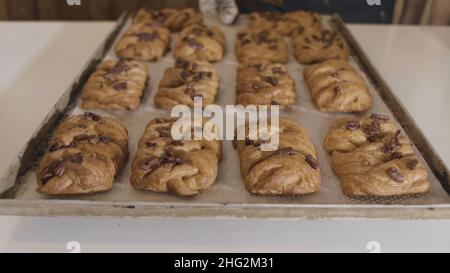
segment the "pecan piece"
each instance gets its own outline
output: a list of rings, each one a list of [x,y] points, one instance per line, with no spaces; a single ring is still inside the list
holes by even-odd
[[[95,114],[91,112],[86,112],[85,111],[84,116],[85,119],[97,122],[101,121],[102,118],[98,115]]]
[[[410,160],[407,164],[407,166],[410,170],[414,170],[417,166],[419,163],[420,162],[416,159],[414,159]]]
[[[360,123],[357,121],[349,121],[348,123],[347,121],[346,129],[350,131],[354,131],[360,129]]]
[[[398,169],[394,167],[389,167],[387,171],[387,174],[393,179],[397,182],[404,182],[406,179],[404,175]]]
[[[309,164],[311,168],[316,169],[318,169],[319,166],[317,162],[312,155],[306,155],[305,157],[305,161]]]

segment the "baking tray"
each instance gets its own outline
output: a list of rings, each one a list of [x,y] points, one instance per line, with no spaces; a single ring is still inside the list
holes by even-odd
[[[315,109],[302,77],[302,65],[298,64],[292,56],[292,47],[288,65],[289,73],[295,79],[298,98],[297,102],[291,111],[282,111],[281,115],[297,120],[307,129],[318,151],[322,175],[322,187],[320,192],[312,195],[293,197],[276,197],[252,195],[246,191],[239,173],[239,159],[230,141],[224,141],[224,157],[220,165],[218,178],[215,184],[198,196],[189,198],[175,196],[171,194],[146,192],[134,190],[129,183],[131,158],[120,176],[116,180],[112,190],[103,194],[69,197],[47,197],[36,192],[37,187],[34,169],[53,130],[65,116],[84,112],[79,107],[80,101],[79,94],[88,77],[103,58],[115,58],[113,51],[114,44],[130,23],[129,16],[123,15],[111,33],[69,88],[50,112],[0,181],[0,214],[15,215],[66,216],[70,215],[83,216],[152,217],[172,216],[179,217],[246,217],[269,218],[385,218],[395,219],[440,218],[450,218],[449,178],[447,169],[406,110],[370,63],[368,59],[339,16],[323,16],[324,27],[338,29],[352,49],[351,64],[363,74],[370,86],[369,91],[374,99],[373,112],[394,116],[396,121],[406,132],[416,145],[418,156],[428,163],[430,175],[431,189],[428,194],[412,196],[382,198],[378,197],[362,198],[349,198],[342,194],[337,177],[333,173],[329,165],[330,159],[322,147],[322,142],[332,121],[340,117],[350,115],[319,112]],[[169,53],[157,62],[148,63],[151,78],[139,110],[132,112],[116,112],[94,111],[101,115],[115,117],[128,127],[130,138],[130,153],[132,158],[136,150],[138,140],[148,122],[155,117],[168,116],[169,112],[155,108],[153,98],[165,69],[173,65],[173,59]],[[246,25],[246,17],[241,17],[235,26],[220,26],[227,36],[226,53],[224,60],[214,65],[219,73],[221,81],[217,104],[223,106],[234,103],[235,95],[235,81],[237,64],[234,54],[234,43],[237,30]],[[219,25],[214,19],[207,19],[207,25]]]

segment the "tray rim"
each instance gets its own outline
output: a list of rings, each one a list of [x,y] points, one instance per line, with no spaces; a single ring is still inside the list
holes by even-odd
[[[97,201],[71,200],[17,200],[11,199],[0,202],[2,215],[41,216],[56,216],[60,217],[69,216],[98,217],[96,216],[109,217],[160,218],[165,217],[202,218],[212,218],[219,219],[223,218],[290,219],[307,220],[330,219],[387,219],[394,220],[423,219],[450,219],[450,205],[446,204],[426,205],[307,205],[298,206],[294,205],[237,204],[193,204],[167,203],[163,205],[149,202]]]
[[[298,219],[343,219],[347,218],[390,219],[450,219],[450,204],[416,205],[404,205],[356,204],[341,205],[333,204],[301,205],[285,204],[252,204],[234,203],[230,204],[188,203],[170,203],[111,201],[60,200],[26,200],[8,199],[7,184],[12,190],[15,182],[26,166],[22,163],[33,160],[26,156],[27,149],[35,145],[34,141],[39,140],[39,134],[45,135],[52,129],[51,125],[63,117],[65,112],[69,110],[74,96],[78,95],[76,89],[83,85],[82,74],[90,74],[89,70],[96,66],[103,58],[117,37],[127,21],[129,14],[124,12],[119,19],[116,25],[77,76],[70,87],[66,90],[10,166],[0,180],[0,215],[43,216],[73,216],[96,217],[94,216],[152,218],[165,217],[230,218]],[[374,67],[339,15],[335,14],[330,19],[355,53],[355,58],[364,68],[369,77],[374,83],[383,100],[394,114],[407,134],[414,137],[414,142],[447,193],[450,193],[449,171],[442,160],[399,100]]]

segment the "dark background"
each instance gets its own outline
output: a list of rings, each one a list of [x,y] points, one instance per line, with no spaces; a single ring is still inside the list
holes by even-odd
[[[380,6],[374,5],[372,6],[368,5],[366,0],[284,0],[282,7],[269,4],[270,1],[242,1],[237,0],[241,12],[246,13],[256,10],[265,11],[290,11],[299,9],[304,10],[318,12],[324,14],[331,14],[337,12],[343,17],[344,21],[349,22],[372,23],[391,23],[393,15],[395,0],[382,0]]]
[[[0,0],[0,20],[116,20],[123,11],[134,11],[143,6],[155,9],[168,8],[182,8],[191,7],[198,8],[198,0],[81,0],[81,6],[69,6],[65,0]],[[247,13],[253,11],[287,11],[299,9],[314,11],[322,13],[332,13],[339,12],[346,22],[377,23],[388,23],[392,22],[392,16],[395,0],[382,0],[382,6],[369,6],[365,0],[284,0],[282,8],[268,2],[275,3],[279,1],[261,0],[236,0],[242,13]]]
[[[69,6],[65,0],[0,0],[0,20],[110,20],[117,19],[123,11],[134,11],[141,7],[148,7],[158,9],[169,7],[174,8],[182,8],[191,7],[198,8],[198,0],[81,0],[81,6]]]

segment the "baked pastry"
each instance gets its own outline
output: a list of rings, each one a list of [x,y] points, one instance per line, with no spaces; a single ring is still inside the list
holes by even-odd
[[[290,30],[288,25],[283,21],[283,13],[279,12],[252,12],[249,16],[249,21],[248,25],[249,29],[258,29],[262,30],[266,29],[275,31],[281,35],[289,35]]]
[[[159,89],[154,98],[155,105],[160,108],[169,110],[176,105],[186,105],[190,107],[194,107],[194,100],[196,97],[201,98],[203,106],[213,104],[217,95],[219,86],[219,79],[218,74],[214,67],[209,62],[203,61],[188,61],[181,59],[175,61],[175,66],[166,69],[164,76],[159,85]]]
[[[308,30],[316,31],[320,31],[321,29],[321,21],[320,14],[316,13],[303,11],[299,10],[300,11],[296,11],[285,13],[283,17],[283,21],[288,22],[292,27],[296,29],[300,28],[304,28]],[[290,33],[288,34],[292,34],[293,28]]]
[[[225,37],[222,31],[216,27],[209,27],[196,25],[185,28],[181,31],[176,41],[175,47],[173,51],[173,57],[176,59],[180,58],[186,60],[200,60],[212,62],[220,61],[224,57]]]
[[[279,123],[279,145],[277,150],[273,151],[261,151],[260,146],[263,142],[262,140],[251,140],[248,138],[236,141],[235,143],[239,156],[241,173],[248,191],[254,194],[267,195],[300,195],[313,193],[319,191],[320,187],[320,171],[317,159],[317,153],[304,128],[296,122],[285,118],[280,118]],[[246,130],[248,135],[248,127]]]
[[[309,29],[320,30],[321,26],[320,21],[320,15],[316,13],[312,13],[303,11],[297,11],[293,12],[284,13],[276,12],[252,12],[249,17],[249,29],[269,29],[274,31],[282,35],[291,35],[294,29],[302,27]]]
[[[176,119],[168,118],[159,118],[151,121],[147,126],[144,133],[139,142],[138,149],[132,164],[131,184],[137,189],[158,192],[171,192],[183,196],[191,196],[196,195],[207,188],[215,182],[218,171],[218,164],[221,158],[222,150],[222,141],[194,140],[173,140],[171,133],[171,129]]]
[[[183,9],[184,10],[170,9],[153,10],[146,8],[141,8],[133,17],[132,21],[134,24],[139,23],[146,23],[159,24],[167,28],[173,32],[178,32],[187,27],[193,25],[199,25],[203,24],[203,16],[197,11],[191,8]]]
[[[107,191],[112,188],[114,177],[118,175],[124,166],[128,156],[128,133],[126,128],[115,119],[102,117],[92,113],[85,113],[84,115],[70,116],[56,130],[49,142],[49,148],[40,162],[36,172],[39,192],[48,195],[66,195],[95,193]]]
[[[298,62],[305,64],[309,64],[323,61],[331,59],[339,59],[346,60],[349,55],[349,49],[341,36],[336,32],[327,30],[317,31],[313,31],[303,28],[298,28],[293,32],[292,41],[294,49],[294,55]]]
[[[85,85],[81,95],[82,101],[81,107],[85,109],[121,110],[134,110],[138,108],[140,104],[140,100],[143,94],[149,77],[147,67],[143,64],[136,61],[114,60],[110,59],[102,62],[94,73],[90,77]]]
[[[115,46],[115,50],[116,54],[119,58],[146,61],[154,61],[161,57],[169,50],[170,38],[170,33],[168,29],[164,27],[152,24],[139,23],[131,26],[124,34]]]
[[[414,154],[413,146],[409,140],[393,123],[388,116],[373,114],[359,119],[347,117],[336,120],[332,124],[324,142],[325,149],[331,154],[331,165],[334,172],[340,179],[343,193],[350,196],[390,196],[416,194],[427,192],[429,188],[428,173],[425,167]]]
[[[290,76],[286,67],[282,64],[277,63],[261,62],[257,63],[244,64],[240,64],[238,68],[236,90],[236,104],[245,106],[250,105],[280,105],[281,108],[290,109],[295,102],[296,98],[295,84],[293,79]]]
[[[235,54],[239,62],[245,63],[247,62],[262,61],[266,61],[280,63],[284,63],[288,61],[288,46],[283,37],[274,31],[266,30],[261,30],[243,29],[238,32],[235,47]]]
[[[305,67],[303,71],[304,77],[313,101],[318,110],[336,112],[360,112],[368,110],[372,107],[372,99],[368,92],[368,88],[364,79],[352,66],[345,61],[341,60],[331,60]]]

